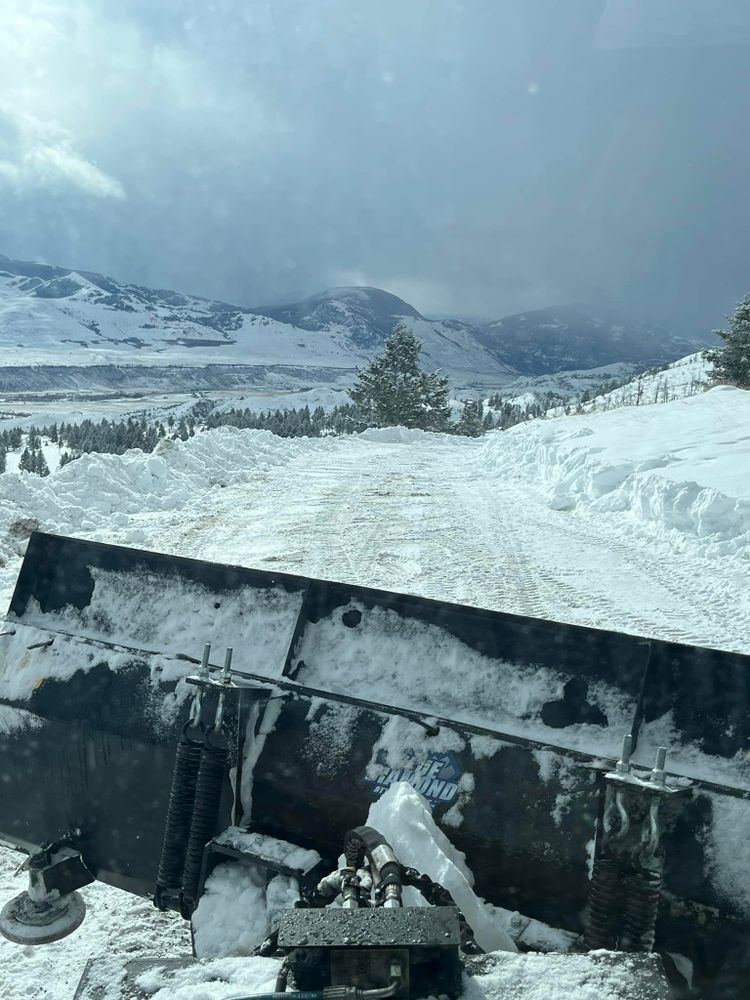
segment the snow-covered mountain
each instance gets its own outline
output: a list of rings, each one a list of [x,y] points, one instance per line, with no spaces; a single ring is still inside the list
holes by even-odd
[[[554,373],[576,369],[590,369],[622,362],[642,366],[653,366],[677,359],[693,352],[711,342],[713,338],[702,339],[678,337],[659,325],[636,320],[611,307],[593,307],[584,303],[547,308],[510,316],[482,325],[480,339],[490,351],[503,357],[506,362],[520,372],[528,374]]]
[[[369,288],[338,288],[289,307],[251,309],[165,290],[120,283],[99,274],[13,260],[0,256],[0,350],[5,364],[129,364],[143,365],[190,364],[288,365],[308,369],[328,368],[351,369],[361,364],[377,349],[399,319],[405,318],[423,343],[426,364],[462,376],[474,374],[506,374],[512,369],[479,342],[468,324],[426,320],[411,306],[389,293]]]
[[[366,287],[335,288],[290,305],[249,308],[170,291],[116,281],[101,274],[0,257],[0,369],[59,366],[69,369],[116,366],[121,369],[174,366],[196,369],[216,366],[285,367],[307,374],[311,380],[331,382],[331,372],[349,373],[378,350],[397,322],[404,319],[423,343],[425,366],[442,369],[456,381],[505,380],[518,374],[537,375],[626,363],[634,366],[659,364],[694,351],[700,345],[651,326],[580,306],[541,310],[488,323],[455,319],[434,320],[424,317],[412,305],[381,289]],[[0,389],[15,389],[15,378],[2,376]]]

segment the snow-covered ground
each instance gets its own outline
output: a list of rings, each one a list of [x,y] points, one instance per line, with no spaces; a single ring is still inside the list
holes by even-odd
[[[745,651],[750,645],[750,472],[750,394],[724,387],[674,402],[529,423],[475,440],[400,430],[371,431],[350,438],[280,439],[268,433],[222,428],[183,442],[164,442],[154,454],[89,455],[45,479],[8,473],[0,479],[0,544],[6,561],[0,572],[4,600],[10,593],[23,549],[23,528],[12,525],[32,519],[47,530],[252,566],[274,568],[560,620]]]
[[[88,958],[115,954],[124,959],[147,957],[153,954],[181,956],[191,954],[190,938],[187,924],[175,914],[160,914],[149,901],[137,898],[100,883],[95,883],[80,891],[88,907],[84,923],[74,935],[53,944],[37,947],[15,945],[0,937],[0,997],[8,1000],[71,1000]],[[14,872],[26,856],[0,846],[0,908],[12,897],[27,887],[24,873],[14,877]]]
[[[650,636],[750,652],[750,393],[724,387],[669,402],[531,422],[475,440],[400,430],[372,431],[351,438],[279,439],[267,433],[223,428],[188,440],[162,443],[154,454],[89,455],[44,479],[11,472],[0,477],[0,601],[8,602],[30,527],[221,561],[307,574]],[[27,996],[68,1000],[87,955],[138,955],[155,946],[163,954],[188,951],[183,925],[153,911],[148,904],[99,885],[83,890],[93,912],[74,937],[37,951],[0,942],[0,993],[11,1000]],[[13,856],[0,851],[0,905],[22,887],[9,876]]]
[[[588,412],[622,406],[637,406],[670,401],[688,397],[705,391],[711,380],[711,365],[704,358],[702,351],[678,360],[659,370],[644,373],[616,389],[597,396],[590,402],[584,405],[584,410]]]

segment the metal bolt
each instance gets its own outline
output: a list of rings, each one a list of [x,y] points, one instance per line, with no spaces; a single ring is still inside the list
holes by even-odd
[[[231,666],[233,651],[232,647],[227,647],[225,656],[225,660],[221,675],[221,683],[229,686],[231,677]],[[222,690],[219,695],[214,725],[215,731],[220,731],[223,721],[225,698],[225,691]]]
[[[199,672],[200,676],[204,677],[208,675],[208,669],[211,647],[211,643],[206,643],[204,646]]]
[[[629,773],[631,769],[630,759],[632,751],[632,734],[626,734],[623,740],[622,750],[620,759],[617,763],[616,770],[619,773]]]
[[[196,690],[190,714],[190,721],[194,724],[199,724],[201,720],[201,716],[203,693],[203,688],[199,686]],[[208,676],[209,672],[208,667],[211,647],[211,643],[205,643],[198,673],[199,678],[205,680]]]
[[[225,660],[222,672],[221,679],[223,683],[228,682],[230,678],[232,658],[233,656],[233,647],[227,647],[225,656]]]
[[[651,770],[650,779],[652,783],[664,785],[665,781],[665,767],[667,748],[663,747],[658,747],[656,756],[655,767]]]

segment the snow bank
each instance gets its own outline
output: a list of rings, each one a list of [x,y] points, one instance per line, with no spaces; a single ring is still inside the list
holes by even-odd
[[[196,956],[202,959],[209,959],[249,955],[271,932],[281,910],[292,907],[299,896],[298,885],[293,878],[279,874],[269,880],[266,870],[258,866],[228,861],[217,866],[206,881],[204,891],[191,920]]]
[[[44,479],[29,473],[7,473],[0,475],[0,568],[7,563],[11,571],[5,575],[5,588],[11,587],[17,558],[24,551],[25,539],[32,527],[63,534],[94,535],[99,529],[109,540],[113,528],[126,529],[124,541],[139,544],[147,537],[137,524],[143,517],[157,512],[179,511],[203,495],[207,504],[202,516],[211,521],[211,493],[246,481],[252,476],[265,474],[272,468],[289,462],[310,449],[307,439],[289,439],[282,442],[268,431],[244,431],[231,427],[223,427],[184,441],[163,440],[150,455],[136,449],[122,455],[88,454]],[[319,451],[326,451],[327,441],[316,442]]]
[[[492,918],[471,887],[473,879],[466,865],[464,856],[456,850],[442,831],[437,827],[426,801],[409,784],[402,782],[392,786],[369,810],[367,824],[378,830],[388,841],[402,864],[417,868],[420,872],[428,875],[450,892],[474,932],[478,944],[486,953],[498,950],[517,951],[514,942]],[[415,905],[419,898],[416,893],[405,900],[407,905]]]
[[[728,387],[717,387],[703,394],[660,405],[647,405],[521,425],[501,434],[490,435],[483,444],[482,460],[489,472],[538,484],[552,509],[615,513],[625,517],[634,529],[643,529],[679,544],[687,539],[708,553],[719,556],[745,555],[750,544],[750,397],[750,393]]]
[[[199,491],[212,486],[224,486],[247,477],[249,469],[264,470],[289,460],[306,442],[302,439],[289,439],[285,448],[278,448],[278,439],[268,431],[243,431],[233,427],[220,427],[206,434],[196,435],[186,441],[163,439],[150,455],[137,448],[120,455],[94,453],[83,456],[50,477],[41,478],[31,474],[3,474],[0,478],[2,505],[41,513],[50,517],[63,514],[67,524],[78,522],[83,527],[87,521],[118,514],[179,508]]]

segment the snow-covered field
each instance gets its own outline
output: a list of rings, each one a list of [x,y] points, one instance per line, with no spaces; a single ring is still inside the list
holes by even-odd
[[[7,605],[30,527],[215,560],[307,574],[560,620],[750,653],[750,393],[724,387],[669,402],[531,422],[475,440],[401,430],[371,431],[351,438],[277,439],[268,433],[222,428],[187,440],[163,442],[154,454],[89,455],[44,479],[10,472],[0,477],[0,601]],[[83,890],[93,912],[74,937],[37,951],[0,942],[0,992],[3,997],[68,1000],[87,955],[142,954],[155,943],[160,954],[184,953],[189,947],[182,923],[158,915],[147,904],[98,885]],[[11,854],[0,851],[0,905],[23,886],[10,877]]]

